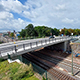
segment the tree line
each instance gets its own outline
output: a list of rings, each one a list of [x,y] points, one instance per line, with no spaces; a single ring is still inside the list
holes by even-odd
[[[23,28],[20,33],[20,36],[23,37],[43,37],[47,36],[54,35],[58,36],[60,32],[59,29],[53,28],[55,29],[51,28],[50,28],[46,26],[35,26],[34,28],[33,24],[30,24],[26,26],[24,30]]]
[[[61,29],[61,32],[59,29],[55,28],[54,29],[46,26],[35,26],[34,28],[33,24],[31,24],[27,25],[24,29],[21,30],[20,35],[22,37],[40,37],[53,36],[53,35],[57,36],[62,34],[68,36],[66,35],[71,36],[72,32],[73,34],[74,35],[80,35],[80,29],[70,29],[72,28],[69,29],[65,28]]]
[[[61,30],[60,34],[68,35],[71,36],[72,32],[74,36],[76,36],[80,35],[80,29],[70,29],[72,28],[68,29],[65,28]]]

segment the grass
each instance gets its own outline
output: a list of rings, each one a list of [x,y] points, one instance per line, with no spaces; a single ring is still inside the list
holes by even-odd
[[[1,42],[0,42],[1,45],[3,43]]]
[[[37,78],[33,75],[33,76],[26,78],[26,77],[21,80],[40,80]]]
[[[24,64],[20,64],[16,62],[12,63],[9,64],[7,60],[3,61],[5,60],[0,59],[0,80],[40,80],[38,79],[34,76],[33,70],[31,64],[29,66]]]

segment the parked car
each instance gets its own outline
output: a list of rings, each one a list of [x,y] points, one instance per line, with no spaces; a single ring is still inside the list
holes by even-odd
[[[49,39],[54,38],[56,38],[54,36],[50,36]]]

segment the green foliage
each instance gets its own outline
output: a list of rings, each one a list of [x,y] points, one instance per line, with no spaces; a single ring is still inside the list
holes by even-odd
[[[40,80],[34,76],[32,76],[26,79],[21,79],[24,80]]]
[[[38,37],[41,37],[50,36],[50,31],[51,29],[45,26],[37,26],[34,28],[38,35]]]
[[[2,80],[12,80],[8,77],[10,76],[5,76],[7,77],[3,77]]]
[[[4,61],[4,59],[0,58],[0,62]]]
[[[58,29],[54,28],[53,31],[53,35],[54,35],[58,36],[60,32]]]
[[[74,35],[80,35],[80,29],[70,29],[72,28],[68,29],[65,28],[61,30],[60,34],[69,35],[70,37],[72,32],[73,34]]]
[[[34,74],[33,71],[32,65],[30,64],[29,66],[24,64],[18,64],[17,62],[11,63],[10,64],[6,61],[2,61],[1,63],[0,61],[0,80],[30,80],[30,76],[32,78]],[[38,80],[38,79],[34,77],[33,80]]]
[[[31,24],[29,24],[29,25],[24,28],[26,29],[22,29],[21,33],[20,31],[20,36],[25,37],[26,36],[27,37],[31,37],[29,38],[34,37],[39,37],[40,38],[41,37],[50,36],[50,33],[52,33],[52,35],[57,35],[58,36],[60,32],[59,31],[58,29],[54,28],[54,29],[44,26],[37,26],[35,27]]]
[[[22,29],[20,33],[20,34],[19,38],[20,36],[25,37],[26,35],[26,30],[24,29]]]
[[[28,37],[35,36],[35,32],[34,27],[32,24],[29,24],[29,25],[25,27],[26,33],[27,38]]]
[[[0,42],[1,45],[3,43],[1,42]]]
[[[41,80],[45,80],[47,79],[43,77],[43,79]]]
[[[74,34],[76,35],[80,35],[80,29],[74,29]]]
[[[11,33],[10,36],[13,37],[14,37],[14,33]]]
[[[70,36],[72,32],[73,34],[74,35],[80,35],[80,29],[73,29],[69,28],[71,29],[65,29],[67,28],[62,29],[60,33],[59,29],[56,28],[52,29],[54,28],[50,28],[46,26],[35,26],[34,28],[33,24],[30,24],[26,26],[24,30],[23,28],[20,33],[20,37],[24,37],[31,38],[35,37],[39,38],[48,36],[53,35],[51,36],[56,35],[57,36],[62,34],[67,35],[69,35]]]
[[[69,35],[69,33],[67,29],[66,29],[64,34],[67,35]]]

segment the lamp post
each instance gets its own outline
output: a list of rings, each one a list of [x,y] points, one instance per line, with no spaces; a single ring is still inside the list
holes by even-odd
[[[73,72],[73,48],[72,50],[72,65],[71,69],[72,73],[72,77],[74,75]],[[71,42],[70,45],[72,46],[74,43]],[[72,48],[72,47],[71,46],[71,48]]]

